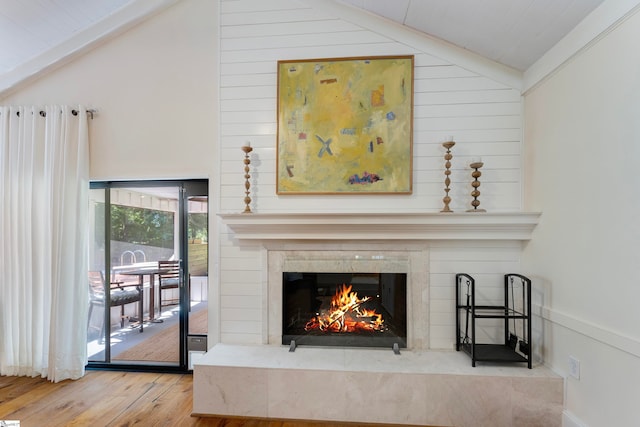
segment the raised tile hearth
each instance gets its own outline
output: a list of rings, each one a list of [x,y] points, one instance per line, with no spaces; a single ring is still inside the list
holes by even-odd
[[[530,370],[520,366],[483,364],[473,368],[467,355],[453,350],[455,317],[443,313],[443,307],[453,307],[454,301],[446,289],[458,266],[456,253],[461,250],[466,260],[478,254],[488,273],[506,257],[505,265],[516,266],[521,242],[528,241],[540,217],[540,213],[486,213],[422,214],[367,213],[291,214],[267,213],[263,214],[219,214],[231,237],[246,250],[254,250],[261,270],[261,343],[247,344],[223,342],[214,346],[194,366],[194,414],[315,420],[449,426],[560,426],[563,400],[563,379],[539,364]],[[406,273],[407,348],[396,355],[392,349],[298,346],[293,353],[282,342],[283,272]],[[434,306],[439,324],[430,324]]]
[[[530,370],[512,366],[484,366],[471,368],[467,355],[453,351],[402,351],[399,356],[388,350],[301,347],[292,352],[282,346],[252,346],[217,344],[194,366],[194,414],[270,418],[468,427],[560,426],[563,402],[563,379],[540,365]]]

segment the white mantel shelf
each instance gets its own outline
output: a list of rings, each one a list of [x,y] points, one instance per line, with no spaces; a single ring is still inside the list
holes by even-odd
[[[541,214],[528,212],[506,213],[465,213],[222,213],[218,215],[234,234],[235,238],[242,240],[517,240],[524,241],[529,240]]]

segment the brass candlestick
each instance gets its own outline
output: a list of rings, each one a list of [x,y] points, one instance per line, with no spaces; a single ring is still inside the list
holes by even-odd
[[[244,196],[245,208],[243,213],[252,213],[250,206],[251,201],[250,194],[250,173],[249,175],[251,161],[249,155],[250,152],[252,152],[252,148],[248,142],[247,145],[240,147],[245,154],[244,163],[244,168],[245,176],[244,174],[245,182],[245,198]]]
[[[473,209],[466,210],[469,212],[486,212],[486,209],[478,209],[480,202],[478,199],[480,192],[478,188],[480,185],[479,177],[482,175],[479,169],[483,167],[483,162],[479,161],[475,161],[470,164],[470,167],[475,170],[471,173],[474,180],[472,183],[473,190],[471,194],[474,199],[471,203]]]
[[[452,158],[451,149],[455,144],[455,142],[451,140],[443,143],[442,145],[447,149],[446,153],[444,157],[445,161],[445,186],[445,196],[443,199],[444,207],[440,212],[454,212],[449,208],[449,204],[451,201],[449,194],[450,188],[449,186],[451,182],[450,178],[451,172],[451,160]]]

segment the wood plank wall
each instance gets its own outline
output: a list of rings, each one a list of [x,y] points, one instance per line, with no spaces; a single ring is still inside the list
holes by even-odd
[[[286,0],[222,0],[220,20],[220,212],[241,212],[244,208],[244,177],[241,147],[248,140],[253,145],[251,181],[254,212],[438,212],[442,207],[444,166],[442,142],[450,135],[455,139],[451,193],[453,210],[460,212],[470,207],[471,172],[467,165],[472,157],[481,156],[484,162],[480,199],[483,207],[491,211],[520,211],[522,204],[522,118],[520,89],[508,79],[502,79],[500,66],[493,73],[485,61],[465,57],[461,66],[450,59],[465,56],[456,50],[454,55],[443,54],[449,47],[422,37],[394,24],[364,17],[357,20],[342,18],[352,13],[337,14],[334,2]],[[275,191],[277,75],[277,60],[415,54],[413,162],[413,194],[408,196],[277,196]],[[219,299],[221,307],[219,322],[220,341],[233,343],[261,343],[263,334],[262,260],[259,246],[237,243],[221,223],[220,274]],[[432,347],[451,348],[453,340],[453,288],[447,288],[462,265],[456,260],[484,260],[472,263],[476,273],[499,275],[502,261],[517,270],[520,245],[493,243],[485,245],[453,248],[449,244],[433,246],[431,311],[434,323]]]

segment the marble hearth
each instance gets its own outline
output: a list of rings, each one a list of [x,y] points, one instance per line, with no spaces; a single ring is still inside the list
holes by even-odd
[[[539,364],[530,370],[520,366],[495,366],[487,364],[473,368],[467,355],[450,350],[430,350],[429,308],[430,304],[430,244],[436,241],[527,241],[540,215],[533,213],[497,214],[225,214],[219,215],[238,240],[261,248],[264,280],[263,318],[263,343],[255,345],[216,344],[194,366],[194,414],[424,425],[487,426],[560,426],[563,400],[563,379]],[[407,273],[407,349],[396,355],[391,349],[298,347],[294,352],[281,345],[282,325],[282,271],[305,271],[336,272],[365,271]]]
[[[540,365],[531,370],[515,366],[485,366],[472,368],[467,355],[453,351],[403,351],[397,356],[390,350],[300,347],[291,353],[286,346],[217,344],[194,366],[194,415],[219,415],[258,418],[292,419],[465,427],[530,427],[535,426],[560,427],[563,407],[563,379]]]

